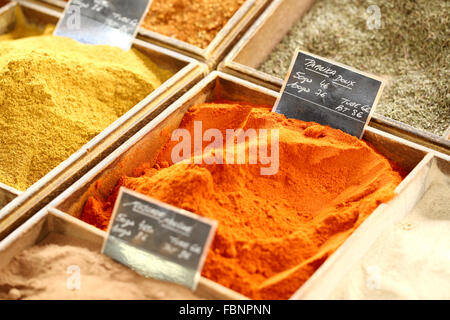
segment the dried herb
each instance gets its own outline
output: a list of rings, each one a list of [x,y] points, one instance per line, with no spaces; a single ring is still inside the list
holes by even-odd
[[[329,58],[368,72],[386,77],[388,84],[376,109],[377,113],[438,135],[442,135],[450,124],[450,93],[449,89],[450,69],[450,55],[449,44],[450,34],[449,1],[435,0],[400,0],[396,1],[380,0],[376,1],[352,0],[318,0],[311,10],[296,24],[260,68],[263,71],[284,78],[289,66],[293,53],[297,48]],[[366,10],[371,5],[377,5],[380,9],[381,28],[369,30],[367,20],[371,16]]]
[[[19,190],[25,190],[102,131],[159,86],[171,76],[170,72],[160,68],[142,53],[134,49],[127,52],[115,47],[85,45],[68,38],[48,36],[37,36],[16,40],[0,41],[0,181]]]

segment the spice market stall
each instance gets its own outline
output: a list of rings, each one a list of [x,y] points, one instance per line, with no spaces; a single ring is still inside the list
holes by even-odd
[[[91,42],[94,28],[88,22],[75,31],[78,36],[52,36],[68,15],[65,0],[25,0],[0,7],[0,299],[107,299],[190,300],[213,299],[244,300],[355,299],[449,299],[450,281],[448,249],[450,166],[450,106],[448,102],[448,3],[443,1],[284,0],[164,1],[135,1],[136,8],[118,0],[110,11],[111,2],[83,0],[86,10],[81,17],[99,28],[100,43]],[[133,45],[129,51],[105,44],[120,39]],[[126,15],[137,8],[142,24]],[[123,21],[135,29],[122,28]]]
[[[430,164],[435,156],[431,150],[371,128],[367,129],[362,141],[334,129],[285,119],[270,112],[269,106],[275,102],[277,93],[230,76],[215,72],[210,75],[118,149],[23,226],[8,237],[4,249],[11,256],[18,253],[16,247],[22,237],[29,239],[27,247],[37,240],[50,216],[57,216],[62,222],[55,223],[62,232],[73,234],[72,228],[82,228],[80,235],[100,244],[106,235],[105,229],[110,217],[109,204],[102,201],[112,201],[119,184],[140,192],[149,193],[163,201],[219,220],[219,228],[208,256],[199,286],[200,291],[206,291],[215,298],[241,298],[245,296],[256,299],[288,299],[301,287],[309,288],[307,292],[293,297],[308,298],[334,287],[322,282],[333,276],[337,280],[345,274],[346,268],[354,265],[387,224],[399,219],[412,209],[425,190]],[[172,131],[178,128],[191,128],[192,121],[202,118],[208,123],[222,118],[237,122],[241,118],[253,123],[267,123],[283,128],[280,133],[280,172],[266,178],[259,175],[262,165],[248,166],[189,164],[167,162],[165,155],[174,145],[166,144]],[[345,154],[333,151],[337,143],[343,146],[360,145],[357,149],[350,148]],[[349,158],[364,158],[360,168],[352,166],[348,172]],[[300,159],[292,161],[293,157],[305,157],[305,170],[295,165]],[[308,197],[311,207],[305,208],[301,197]],[[323,179],[333,181],[326,190],[319,189],[327,185]],[[335,165],[323,165],[327,158]],[[244,98],[253,104],[242,104]],[[335,181],[345,183],[339,188]],[[294,225],[303,224],[301,231]],[[246,127],[245,122],[236,125]],[[292,162],[295,167],[285,165]]]

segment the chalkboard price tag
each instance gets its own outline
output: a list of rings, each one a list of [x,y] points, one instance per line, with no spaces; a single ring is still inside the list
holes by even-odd
[[[274,106],[273,111],[284,115],[288,118],[293,118],[309,122],[316,122],[323,125],[327,125],[343,131],[359,138],[363,136],[364,130],[371,117],[377,103],[381,95],[384,84],[382,79],[354,69],[350,67],[298,50],[291,64],[281,95]]]
[[[102,253],[131,268],[144,276],[175,283],[183,285],[193,290],[196,288],[207,253],[217,227],[217,221],[208,219],[158,201],[122,187],[119,192],[106,239],[103,245]]]
[[[125,50],[129,50],[136,35],[137,29],[149,8],[152,0],[71,0],[67,6],[62,17],[59,21],[53,35],[69,37],[82,43],[100,45],[107,45],[119,47]]]

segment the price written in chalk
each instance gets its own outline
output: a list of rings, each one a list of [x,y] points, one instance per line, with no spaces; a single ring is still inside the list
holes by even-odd
[[[195,289],[197,285],[206,255],[217,226],[217,222],[171,206],[121,187],[116,203],[107,237],[104,244],[102,252],[116,260],[130,267],[145,276],[176,283]]]
[[[383,86],[383,81],[376,77],[343,65],[299,50],[295,55],[280,96],[272,111],[286,115],[286,117],[299,119],[305,121],[311,121],[336,128],[355,136],[361,138],[382,92]]]
[[[56,35],[69,37],[83,43],[90,44],[117,46],[125,50],[129,50],[136,35],[138,26],[146,13],[152,1],[148,0],[71,0],[67,6],[62,17],[59,21],[54,33]]]

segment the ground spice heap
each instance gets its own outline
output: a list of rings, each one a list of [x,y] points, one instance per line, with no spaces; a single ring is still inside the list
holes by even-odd
[[[178,285],[152,279],[146,279],[135,272],[93,249],[89,243],[54,233],[48,236],[42,243],[25,250],[19,254],[6,266],[0,270],[0,299],[20,300],[51,300],[55,299],[62,300],[71,300],[80,299],[87,300],[110,299],[124,299],[128,300],[145,299],[159,300],[176,299],[200,299],[188,289]],[[79,288],[75,272],[79,272]]]
[[[96,46],[82,44],[68,38],[49,36],[38,36],[0,42],[0,181],[17,189],[25,190],[72,154],[159,86],[172,75],[168,71],[161,69],[143,54],[133,49],[128,52],[108,46]]]
[[[438,135],[442,135],[450,124],[450,74],[449,19],[450,2],[438,0],[403,0],[399,1],[379,0],[375,1],[357,0],[318,0],[311,9],[291,30],[260,68],[263,71],[284,79],[291,61],[292,55],[297,48],[320,55],[368,72],[384,76],[389,82],[377,107],[377,113]],[[371,15],[365,11],[371,5],[377,5],[380,9],[381,29],[368,30],[367,20]]]
[[[273,175],[261,175],[260,169],[268,166],[259,164],[249,164],[249,156],[244,164],[216,164],[172,163],[171,152],[178,142],[170,142],[161,149],[155,163],[145,163],[136,169],[135,177],[122,177],[108,199],[90,197],[85,205],[82,220],[106,230],[119,187],[123,186],[153,197],[170,204],[219,221],[219,226],[203,270],[204,276],[254,299],[287,299],[301,286],[328,257],[367,217],[381,203],[390,200],[394,195],[394,190],[402,178],[389,161],[364,142],[340,131],[314,123],[308,123],[271,112],[270,107],[232,103],[195,105],[184,117],[180,127],[189,130],[193,138],[194,121],[202,121],[203,131],[214,127],[225,133],[227,129],[279,129],[279,172]],[[245,145],[248,151],[254,144],[268,143],[271,151],[270,138],[267,142],[251,139]],[[207,158],[221,151],[213,149],[211,153],[202,155]],[[233,156],[239,152],[234,148]]]
[[[143,23],[143,27],[149,30],[190,43],[201,48],[206,48],[213,39],[246,0],[223,0],[219,1],[215,0],[154,0],[148,14],[145,18]]]

